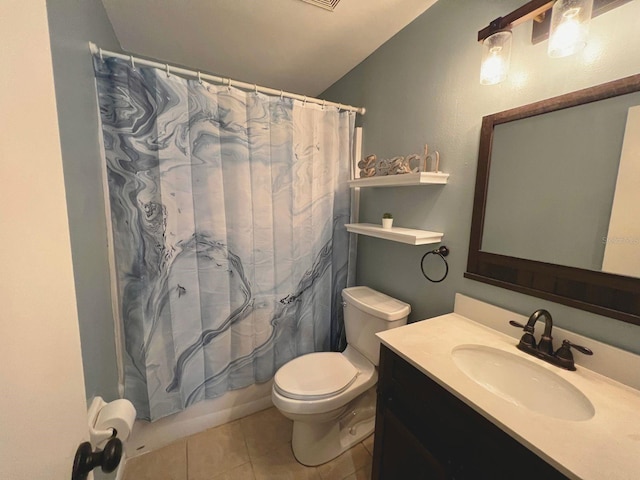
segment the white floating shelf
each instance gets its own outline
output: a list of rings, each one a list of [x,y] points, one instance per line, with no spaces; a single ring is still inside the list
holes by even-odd
[[[448,180],[449,174],[440,172],[421,172],[417,173],[404,174],[381,176],[376,176],[349,180],[348,183],[351,188],[360,187],[381,187],[404,186],[429,185],[438,184],[446,184]]]
[[[390,229],[385,229],[379,224],[357,223],[355,224],[346,224],[345,226],[349,232],[413,245],[421,245],[442,242],[443,233],[412,229],[397,227],[393,227]]]

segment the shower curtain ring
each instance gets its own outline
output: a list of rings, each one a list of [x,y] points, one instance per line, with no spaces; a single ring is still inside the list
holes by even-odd
[[[197,73],[197,78],[200,85],[204,84],[203,83],[201,76],[201,72],[199,70]]]
[[[99,57],[102,62],[104,62],[103,53],[102,48],[99,48]]]
[[[338,105],[338,113],[340,112],[342,108],[342,104],[340,102]]]
[[[136,69],[133,55],[130,55],[130,60],[132,69],[134,70]]]
[[[232,79],[230,78],[228,78],[228,91],[231,92],[232,84]]]
[[[255,95],[258,95],[258,88],[257,84],[254,84],[254,91]]]
[[[307,97],[305,94],[303,101],[303,107],[306,106],[307,98]]]
[[[284,93],[282,89],[281,89],[280,94],[280,98],[282,101],[284,97]]]
[[[169,64],[167,62],[166,67],[166,72],[167,78],[170,78],[171,74],[170,76]]]
[[[325,108],[326,100],[323,99],[322,104],[322,110],[326,109]]]

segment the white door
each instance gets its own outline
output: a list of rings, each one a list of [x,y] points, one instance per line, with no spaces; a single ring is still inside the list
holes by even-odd
[[[0,480],[69,480],[76,446],[88,438],[85,397],[64,187],[45,0],[1,0],[0,13]]]

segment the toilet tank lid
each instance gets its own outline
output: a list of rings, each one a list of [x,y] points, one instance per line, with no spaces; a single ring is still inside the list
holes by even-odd
[[[394,298],[365,286],[358,287],[351,287],[343,289],[342,294],[344,301],[351,304],[362,311],[388,321],[394,321],[407,317],[411,310],[410,305]]]

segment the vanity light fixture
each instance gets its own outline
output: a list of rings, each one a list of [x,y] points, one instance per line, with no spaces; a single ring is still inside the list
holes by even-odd
[[[494,20],[486,27],[478,32],[478,41],[482,43],[483,47],[480,81],[482,85],[491,85],[499,83],[505,79],[508,73],[511,47],[511,29],[516,26],[529,20],[534,19],[534,32],[532,40],[535,44],[549,37],[548,53],[550,57],[562,57],[575,53],[585,46],[591,17],[605,12],[631,0],[532,0],[505,16]]]
[[[500,30],[483,40],[483,50],[480,77],[480,83],[483,85],[493,85],[501,82],[506,79],[509,70],[511,46],[512,34],[511,30]]]
[[[542,15],[553,6],[554,0],[532,0],[505,16],[494,20],[486,27],[478,32],[478,41],[483,43],[483,51],[481,68],[480,83],[484,85],[493,85],[501,82],[506,78],[509,69],[511,44],[511,29],[524,22]]]
[[[586,44],[593,6],[593,0],[557,0],[552,7],[552,13],[549,37],[548,50],[548,55],[554,58],[572,55],[582,49]]]

